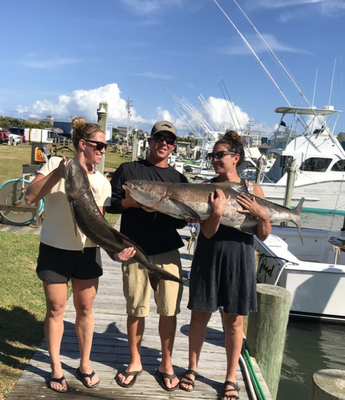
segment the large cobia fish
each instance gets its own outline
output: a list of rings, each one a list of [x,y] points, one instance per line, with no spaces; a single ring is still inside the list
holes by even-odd
[[[76,159],[72,159],[66,166],[65,181],[65,189],[68,200],[71,206],[74,221],[85,235],[94,243],[98,245],[111,254],[117,253],[128,247],[133,247],[137,252],[132,258],[145,267],[148,271],[150,282],[153,289],[156,290],[158,282],[162,279],[175,281],[181,283],[180,279],[149,261],[148,257],[140,247],[130,239],[119,232],[115,229],[105,220],[96,203],[89,185],[89,181],[85,170]]]
[[[190,217],[195,218],[200,220],[207,219],[210,214],[211,210],[209,199],[211,193],[218,189],[222,189],[226,197],[231,196],[227,206],[222,217],[221,224],[234,228],[246,233],[252,234],[256,234],[257,226],[258,221],[256,217],[238,212],[240,206],[236,200],[238,195],[245,193],[239,184],[225,183],[198,184],[178,183],[169,183],[152,181],[136,180],[126,181],[122,188],[128,190],[131,197],[143,205],[147,211],[158,211],[169,215],[176,218],[183,219]],[[300,225],[300,216],[304,199],[300,200],[298,206],[293,210],[268,201],[252,195],[248,196],[255,197],[256,201],[268,212],[269,220],[272,224],[276,224],[287,221],[291,221],[297,226],[301,240],[303,243]]]

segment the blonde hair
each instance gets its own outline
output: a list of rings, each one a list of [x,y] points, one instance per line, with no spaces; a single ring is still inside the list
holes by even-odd
[[[224,134],[224,136],[219,139],[215,144],[215,146],[219,144],[221,144],[225,145],[228,149],[228,151],[232,151],[240,155],[240,158],[237,164],[237,168],[241,165],[244,160],[245,155],[243,142],[240,136],[236,131],[230,130]]]
[[[95,133],[100,131],[103,132],[102,128],[97,124],[88,122],[83,118],[81,117],[77,117],[73,119],[71,123],[73,131],[72,141],[74,146],[77,151],[79,146],[79,141],[82,139],[91,139],[94,135]]]

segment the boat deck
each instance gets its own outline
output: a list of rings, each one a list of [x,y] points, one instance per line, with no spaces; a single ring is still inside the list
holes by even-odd
[[[210,321],[199,364],[199,375],[193,392],[189,393],[179,390],[171,392],[164,391],[157,382],[155,372],[161,360],[160,341],[157,329],[158,320],[153,299],[151,299],[152,309],[146,320],[146,327],[142,345],[142,355],[143,373],[132,388],[123,388],[117,385],[114,378],[117,372],[125,369],[129,361],[129,353],[127,341],[125,303],[122,291],[122,277],[120,263],[112,261],[102,250],[104,273],[100,280],[99,291],[94,304],[95,320],[95,330],[91,358],[93,367],[101,380],[101,385],[93,390],[85,388],[76,376],[76,369],[79,364],[79,356],[77,339],[74,328],[75,315],[72,296],[69,298],[64,318],[65,328],[61,349],[61,358],[65,375],[70,389],[66,398],[71,399],[124,399],[128,398],[143,399],[191,399],[195,398],[214,399],[221,395],[225,375],[226,361],[224,345],[224,335],[220,313],[214,313]],[[47,388],[47,381],[50,375],[50,366],[46,343],[44,340],[6,400],[24,399],[29,400],[47,398],[51,399],[65,397]],[[184,279],[184,292],[178,321],[173,358],[175,371],[178,376],[182,375],[188,365],[188,328],[191,312],[187,309],[188,293],[188,280],[186,279],[191,263],[186,245],[181,251]],[[237,371],[237,380],[241,389],[241,400],[253,398],[247,393],[248,385],[241,363]],[[12,227],[0,224],[0,230],[19,233],[40,233],[37,229],[30,227]],[[271,399],[267,386],[255,361],[252,360],[258,377],[267,399]],[[187,245],[190,233],[187,227],[179,232]]]

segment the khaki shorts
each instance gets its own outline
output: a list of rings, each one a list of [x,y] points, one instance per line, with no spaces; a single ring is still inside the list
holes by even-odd
[[[149,281],[147,269],[132,260],[130,260],[122,264],[123,276],[123,289],[127,304],[127,314],[132,316],[143,317],[148,316],[150,309],[150,300],[152,288]],[[180,303],[182,296],[183,285],[176,282],[164,280],[161,280],[154,294],[154,299],[157,306],[157,314],[164,316],[176,316],[180,311]],[[170,252],[149,256],[150,261],[167,271],[180,278],[182,269],[179,251],[175,250]]]

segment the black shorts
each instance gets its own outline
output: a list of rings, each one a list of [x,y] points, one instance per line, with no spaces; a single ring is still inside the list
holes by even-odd
[[[92,247],[86,248],[82,251],[75,251],[60,249],[41,243],[40,244],[36,271],[39,278],[44,282],[57,283],[65,283],[69,281],[71,277],[77,279],[84,280],[97,278],[103,274],[99,247]]]

